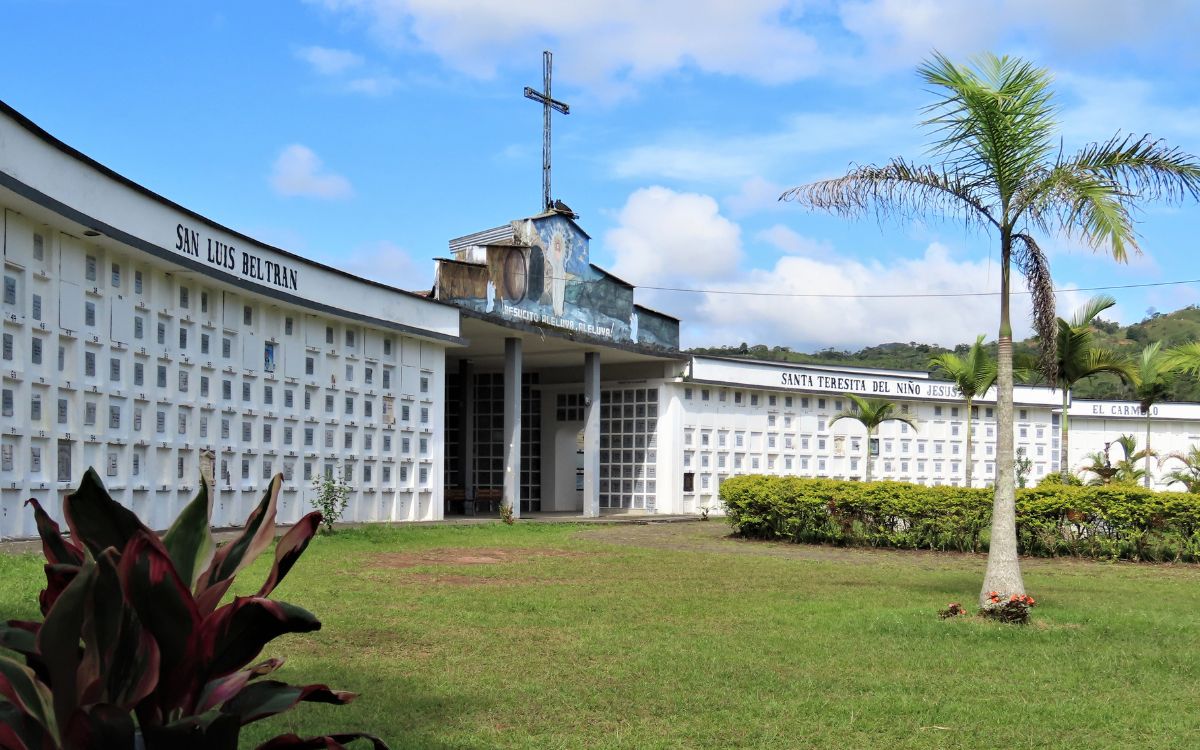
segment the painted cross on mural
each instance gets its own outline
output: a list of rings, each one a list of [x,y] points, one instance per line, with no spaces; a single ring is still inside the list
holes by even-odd
[[[525,97],[541,103],[543,108],[543,210],[550,210],[551,204],[551,108],[565,115],[569,114],[569,104],[552,99],[551,90],[552,68],[552,53],[547,50],[543,52],[544,84],[544,90],[540,92],[527,86],[523,89]]]

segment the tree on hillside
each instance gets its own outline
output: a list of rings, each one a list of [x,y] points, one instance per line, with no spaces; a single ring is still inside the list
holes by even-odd
[[[896,412],[896,404],[885,399],[864,398],[855,394],[845,393],[846,397],[853,403],[853,407],[838,413],[829,422],[830,426],[842,419],[849,419],[859,422],[866,428],[867,436],[865,454],[865,481],[870,482],[872,478],[872,440],[877,429],[883,423],[889,421],[899,421],[909,425],[916,431],[917,424],[909,417]]]
[[[1069,402],[1072,388],[1081,380],[1103,372],[1113,373],[1129,384],[1133,384],[1135,376],[1132,363],[1127,357],[1111,350],[1096,346],[1093,326],[1098,314],[1116,305],[1116,299],[1107,295],[1098,295],[1093,297],[1077,310],[1069,321],[1059,317],[1057,321],[1055,376],[1062,394],[1060,464],[1062,477],[1065,481],[1070,473],[1069,458]]]
[[[1144,486],[1148,488],[1151,483],[1151,440],[1152,408],[1154,404],[1164,400],[1178,365],[1177,357],[1161,347],[1161,342],[1156,341],[1146,346],[1135,361],[1135,372],[1134,391],[1141,410],[1146,416],[1146,445],[1144,478]]]
[[[980,334],[963,356],[953,353],[942,354],[930,360],[930,368],[944,371],[955,384],[966,403],[965,457],[965,485],[972,487],[974,456],[973,458],[972,413],[974,399],[985,393],[994,384],[996,377],[996,363],[987,353],[984,343],[984,336]]]
[[[940,163],[922,166],[897,158],[881,166],[870,165],[854,168],[845,176],[796,187],[780,196],[811,208],[851,217],[873,214],[881,218],[909,219],[929,215],[962,219],[969,227],[982,228],[998,237],[1000,271],[996,482],[987,570],[980,594],[981,606],[988,606],[987,593],[1022,594],[1024,589],[1017,552],[1014,474],[1012,336],[1010,290],[1013,267],[1023,274],[1030,289],[1035,330],[1041,338],[1044,367],[1053,369],[1056,326],[1053,288],[1047,257],[1034,237],[1061,233],[1080,238],[1122,262],[1137,246],[1132,211],[1140,199],[1200,198],[1200,161],[1149,136],[1138,138],[1118,135],[1104,143],[1090,145],[1075,153],[1064,153],[1058,133],[1049,71],[1018,59],[985,55],[971,65],[960,65],[937,53],[919,69],[920,78],[938,92],[923,124],[936,136],[931,148]]]

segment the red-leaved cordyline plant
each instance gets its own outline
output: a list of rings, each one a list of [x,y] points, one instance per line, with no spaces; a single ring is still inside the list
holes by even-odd
[[[71,533],[69,540],[36,500],[31,499],[46,560],[47,587],[38,596],[44,621],[9,621],[0,625],[0,645],[23,656],[26,664],[0,656],[0,750],[104,750],[143,747],[147,750],[235,750],[243,725],[290,709],[302,701],[344,705],[356,696],[318,684],[298,686],[263,678],[280,667],[282,659],[269,659],[253,664],[266,644],[282,634],[316,631],[321,625],[310,611],[267,598],[295,564],[322,522],[319,512],[310,513],[279,539],[270,573],[257,593],[218,606],[238,573],[270,546],[275,534],[276,507],[282,476],[277,474],[236,538],[217,550],[210,528],[211,498],[202,477],[199,491],[161,539],[131,512],[110,497],[97,474],[90,468],[76,491],[66,497],[62,508]],[[307,738],[284,734],[261,745],[260,749],[334,748],[361,737],[386,750],[384,742],[364,733]]]

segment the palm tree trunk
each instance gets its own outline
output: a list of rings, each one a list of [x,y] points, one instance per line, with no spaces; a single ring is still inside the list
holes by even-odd
[[[1151,416],[1150,407],[1148,406],[1146,411],[1147,415],[1146,424],[1145,468],[1144,485],[1147,489],[1151,487],[1151,447],[1150,443],[1151,437]]]
[[[1068,460],[1069,458],[1068,442],[1069,438],[1069,419],[1068,415],[1069,401],[1069,391],[1066,383],[1062,383],[1063,393],[1063,402],[1061,418],[1060,472],[1061,478],[1064,485],[1068,483],[1070,472]]]
[[[966,454],[965,486],[969,488],[972,487],[973,477],[973,448],[972,425],[972,409],[973,400],[969,398],[965,401],[967,405],[965,446]]]
[[[994,498],[987,568],[979,599],[981,607],[989,604],[988,592],[997,591],[1005,598],[1011,595],[1025,593],[1018,556],[1015,517],[1015,475],[1013,433],[1013,396],[1012,333],[1010,315],[1011,228],[1004,226],[1001,231],[1001,320],[998,340],[997,385],[997,459]]]
[[[872,457],[871,450],[872,430],[868,427],[867,432],[866,446],[865,465],[865,482],[869,483],[872,479]]]

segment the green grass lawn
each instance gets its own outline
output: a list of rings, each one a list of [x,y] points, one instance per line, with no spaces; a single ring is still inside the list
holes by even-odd
[[[1026,560],[1026,583],[1039,602],[1032,625],[1024,628],[971,620],[939,621],[935,611],[952,600],[973,604],[985,564],[982,556],[820,548],[727,539],[728,527],[716,522],[606,527],[538,524],[353,529],[317,539],[276,595],[314,611],[325,624],[320,633],[280,639],[265,654],[288,657],[283,680],[326,683],[363,694],[349,707],[308,706],[247,729],[246,746],[274,733],[360,729],[380,734],[395,748],[1131,748],[1196,748],[1200,740],[1200,568],[1049,560]],[[41,574],[37,556],[0,556],[0,616],[34,617]],[[258,587],[266,559],[240,578],[243,593]]]

